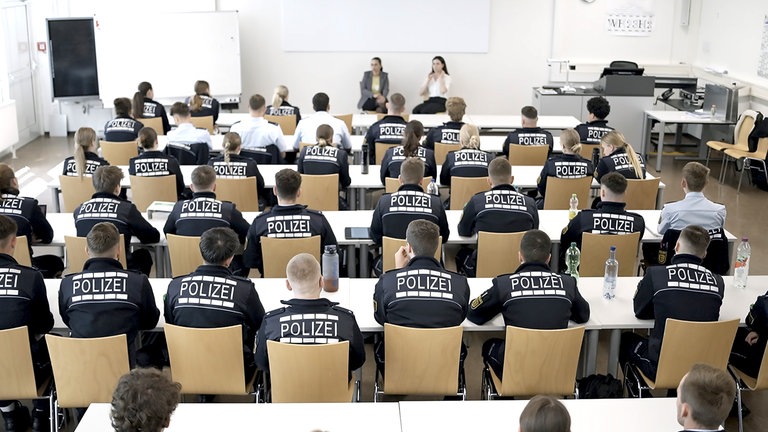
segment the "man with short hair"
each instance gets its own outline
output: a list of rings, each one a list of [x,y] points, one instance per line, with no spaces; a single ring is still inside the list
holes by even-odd
[[[169,145],[172,143],[176,145],[183,144],[190,148],[193,144],[206,144],[208,151],[213,150],[212,140],[207,129],[197,129],[192,122],[192,116],[188,105],[182,102],[177,102],[172,105],[171,111],[176,127],[167,133]],[[194,148],[189,149],[196,153]],[[207,162],[207,158],[203,163]]]
[[[124,235],[126,252],[130,250],[131,237],[135,235],[142,244],[156,243],[160,241],[160,233],[141,214],[134,204],[119,197],[121,187],[120,183],[124,175],[121,169],[116,166],[101,166],[95,172],[92,178],[93,184],[96,191],[90,200],[77,207],[74,213],[75,224],[78,237],[85,237],[95,225],[101,222],[109,222],[114,223],[120,233]],[[128,268],[138,270],[148,276],[152,266],[152,259],[150,253],[145,249],[136,249],[126,257]]]
[[[541,145],[545,145],[549,146],[548,154],[552,153],[554,144],[554,140],[551,133],[537,126],[538,118],[538,112],[534,106],[524,106],[521,110],[521,122],[522,128],[511,131],[508,135],[503,144],[502,155],[507,158],[509,154],[509,145],[512,144],[534,146]]]
[[[245,383],[250,382],[256,370],[253,353],[255,335],[261,324],[265,313],[254,285],[249,279],[236,276],[228,269],[240,245],[237,236],[232,229],[224,227],[209,228],[201,235],[199,247],[204,263],[188,275],[177,277],[170,282],[165,300],[165,308],[164,315],[167,323],[185,327],[202,328],[215,328],[242,325]]]
[[[590,315],[589,305],[579,292],[576,281],[571,275],[553,273],[549,266],[550,259],[551,241],[545,232],[534,229],[526,232],[522,237],[518,259],[521,264],[513,273],[495,277],[492,282],[492,287],[471,302],[467,318],[475,324],[482,325],[501,313],[504,319],[505,325],[534,329],[565,329],[570,321],[581,324],[586,322]],[[496,375],[501,379],[504,361],[505,340],[496,338],[485,341],[482,349],[483,359],[493,370]],[[556,288],[552,290],[540,290],[544,286]]]
[[[655,319],[654,326],[650,333],[650,338],[645,338],[629,331],[622,335],[620,351],[620,363],[623,365],[629,362],[635,365],[649,378],[655,378],[667,318],[680,320],[709,322],[718,320],[725,288],[723,278],[702,266],[702,260],[705,255],[710,239],[708,232],[700,226],[691,225],[683,229],[675,247],[676,254],[670,265],[650,267],[638,285],[634,298],[634,314],[641,319]]]
[[[105,124],[104,131],[104,136],[106,141],[115,142],[125,142],[134,141],[138,138],[138,134],[144,125],[132,117],[132,104],[130,99],[126,98],[117,98],[113,101],[116,117]]]
[[[464,124],[463,119],[466,109],[466,104],[463,98],[459,97],[450,97],[446,102],[446,108],[450,121],[443,123],[443,125],[430,129],[425,138],[423,145],[426,149],[434,150],[436,142],[447,144],[459,144],[460,140],[460,129]]]
[[[161,432],[170,425],[170,419],[180,400],[181,385],[173,381],[160,371],[156,369],[137,368],[122,376],[117,385],[112,397],[110,416],[110,420],[115,432]]]
[[[405,99],[403,95],[399,93],[394,93],[386,103],[387,110],[387,114],[369,127],[364,138],[364,142],[368,145],[369,159],[369,164],[375,164],[376,158],[375,143],[400,144],[403,138],[405,127],[407,123],[402,115],[405,110]]]
[[[301,194],[302,177],[298,172],[289,168],[278,171],[275,177],[276,186],[272,189],[278,200],[277,205],[257,216],[254,220],[247,234],[247,245],[244,255],[244,266],[252,268],[257,268],[263,276],[264,271],[261,244],[261,237],[287,238],[300,238],[318,235],[321,237],[321,245],[319,253],[322,254],[325,247],[330,245],[337,246],[337,241],[328,221],[321,212],[309,209],[305,205],[297,204],[297,200]]]
[[[713,202],[705,197],[703,191],[708,182],[709,168],[697,162],[689,162],[684,167],[682,171],[681,187],[685,193],[685,199],[668,203],[662,208],[660,221],[658,227],[658,233],[663,234],[669,229],[681,230],[689,225],[699,225],[708,230],[712,230],[724,227],[726,215],[726,206]]]
[[[349,152],[351,151],[350,132],[345,122],[333,116],[329,113],[330,107],[328,95],[322,92],[314,95],[312,100],[313,108],[316,112],[312,116],[302,119],[298,124],[295,131],[295,139],[293,145],[295,151],[299,150],[301,142],[312,143],[316,143],[316,132],[319,125],[326,124],[332,127],[334,131],[333,139],[333,143]]]
[[[679,424],[685,428],[682,432],[713,432],[721,430],[720,426],[724,425],[732,406],[737,391],[735,382],[726,371],[704,364],[695,364],[691,369],[681,380],[677,390],[677,419]]]
[[[499,233],[508,233],[539,229],[539,215],[533,198],[517,192],[512,184],[511,165],[506,158],[500,156],[491,161],[488,168],[488,182],[491,187],[488,191],[477,193],[465,205],[458,227],[459,235],[469,237],[480,231]],[[458,270],[470,277],[475,277],[477,252],[469,248],[463,248],[456,256]]]
[[[575,128],[579,135],[582,143],[595,144],[599,144],[602,137],[606,134],[614,129],[608,126],[606,118],[610,112],[610,104],[603,96],[598,96],[589,99],[586,106],[588,111],[587,122],[579,125]]]
[[[276,146],[280,153],[281,157],[285,157],[285,152],[292,150],[285,140],[282,130],[279,125],[269,122],[264,118],[266,111],[266,100],[261,94],[253,94],[249,100],[249,108],[250,118],[231,125],[230,132],[238,133],[241,137],[243,149],[264,149],[271,145]]]

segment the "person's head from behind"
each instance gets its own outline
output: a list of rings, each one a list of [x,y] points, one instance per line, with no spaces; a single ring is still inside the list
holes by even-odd
[[[12,256],[16,245],[17,223],[11,218],[0,214],[0,253],[4,253]]]
[[[205,165],[197,166],[192,172],[191,177],[192,182],[190,186],[193,192],[211,192],[215,190],[216,176],[216,172],[211,166]]]
[[[403,147],[403,156],[410,157],[417,156],[421,139],[424,134],[424,128],[422,123],[417,120],[412,120],[407,123],[403,133],[402,145]]]
[[[137,91],[134,95],[132,100],[132,104],[133,116],[136,118],[142,118],[144,113],[144,107],[145,99],[154,99],[154,94],[152,86],[149,82],[141,82],[138,86]]]
[[[579,154],[581,149],[580,137],[578,133],[574,129],[570,128],[562,130],[560,136],[560,141],[564,154]]]
[[[322,147],[327,146],[333,146],[333,138],[334,132],[332,126],[325,124],[323,124],[317,127],[316,133],[316,137],[317,145]]]
[[[263,116],[266,110],[266,100],[261,94],[255,94],[250,97],[249,102],[249,109],[252,116]]]
[[[138,142],[139,146],[145,150],[150,150],[155,149],[158,143],[157,133],[153,128],[149,127],[144,127],[139,131],[138,138]]]
[[[181,389],[181,385],[171,380],[159,370],[152,368],[136,368],[121,377],[113,394],[110,414],[111,424],[115,432],[160,432],[169,426],[171,417],[179,402]]]
[[[123,171],[119,167],[107,165],[105,166],[101,166],[96,169],[92,177],[92,181],[95,191],[99,193],[110,193],[116,195],[120,194],[121,184],[120,186],[121,181],[124,177]]]
[[[445,59],[441,56],[437,56],[433,57],[432,62],[432,73],[438,73],[442,71],[443,72],[447,75],[449,74],[447,66]]]
[[[533,229],[526,232],[521,239],[519,255],[519,259],[521,263],[543,263],[548,264],[550,259],[551,241],[548,235],[543,231],[537,229]]]
[[[451,121],[456,122],[461,122],[465,114],[466,110],[466,104],[463,98],[459,97],[449,97],[446,102],[446,109]]]
[[[228,267],[237,251],[239,250],[240,244],[238,236],[231,228],[223,227],[217,227],[206,230],[202,235],[200,239],[199,247],[201,255],[205,263],[209,265],[218,265]]]
[[[81,177],[85,174],[86,160],[86,152],[94,152],[98,145],[98,139],[95,130],[89,127],[81,127],[76,131],[74,139],[74,157],[76,169],[79,176]]]
[[[203,80],[199,80],[195,82],[194,87],[194,91],[196,95],[210,96],[209,95],[210,91],[210,87],[208,82]]]
[[[0,163],[0,193],[6,194],[19,195],[19,184],[14,171],[10,166],[4,163]]]
[[[401,165],[399,178],[401,185],[421,185],[421,182],[424,177],[425,164],[420,158],[414,157],[409,157],[404,160]]]
[[[521,110],[521,123],[524,128],[532,128],[537,126],[538,116],[538,112],[536,108],[532,106],[524,106]]]
[[[707,230],[700,226],[696,225],[689,225],[682,230],[675,246],[675,250],[677,254],[690,254],[703,259],[706,255],[707,249],[711,239]]]
[[[298,298],[311,299],[319,298],[323,285],[320,265],[313,255],[306,253],[300,253],[289,260],[286,269],[286,287],[294,292],[294,296]]]
[[[621,203],[625,203],[625,194],[627,187],[627,181],[625,177],[619,173],[614,171],[604,175],[601,179],[601,185],[600,192],[602,201],[614,202]]]
[[[720,369],[704,364],[695,364],[691,369],[682,379],[677,389],[677,422],[686,429],[692,429],[717,430],[724,423],[730,412],[736,392],[735,382],[728,373]]]
[[[272,106],[276,108],[281,106],[284,101],[287,101],[289,94],[289,89],[284,85],[279,85],[275,87],[272,103]]]
[[[510,162],[505,157],[501,156],[493,159],[489,164],[488,168],[489,182],[492,187],[495,187],[501,185],[508,185],[512,183],[511,166]]]
[[[239,154],[242,146],[242,141],[240,135],[236,132],[229,132],[224,135],[222,141],[222,145],[224,152],[224,159],[226,163],[230,163],[230,154]]]
[[[684,167],[682,171],[682,187],[687,192],[702,192],[708,183],[708,178],[710,171],[710,169],[704,165],[698,162],[689,162]]]
[[[113,101],[116,116],[121,117],[126,117],[131,116],[132,112],[132,103],[130,99],[123,97],[117,98]]]
[[[314,95],[312,99],[313,110],[317,112],[324,111],[329,111],[329,97],[326,93],[320,92]]]
[[[568,411],[560,401],[552,396],[539,395],[532,398],[523,410],[520,416],[520,432],[570,432],[571,420]]]
[[[101,222],[94,225],[86,236],[86,249],[87,253],[90,258],[110,258],[118,260],[120,256],[119,244],[120,240],[120,235],[115,225],[110,222]]]
[[[401,115],[405,109],[405,105],[406,101],[403,95],[399,93],[392,94],[387,102],[388,113],[395,115]]]
[[[287,204],[294,203],[296,199],[300,196],[300,192],[302,180],[301,174],[294,170],[289,168],[285,168],[277,172],[275,176],[275,183],[274,192],[278,199],[279,203],[285,203]]]
[[[480,135],[478,127],[476,125],[467,123],[462,126],[459,133],[459,140],[461,148],[480,149]]]
[[[177,122],[177,123],[190,121],[191,116],[191,112],[189,106],[182,102],[177,102],[172,105],[170,112],[171,114]]]
[[[601,96],[597,96],[592,98],[588,100],[587,105],[587,110],[591,117],[590,118],[591,121],[598,120],[604,120],[610,113],[610,105],[607,99]]]
[[[407,227],[406,234],[407,251],[411,257],[417,256],[426,257],[434,257],[435,253],[441,242],[439,228],[436,224],[430,221],[422,219],[418,219],[410,222]]]

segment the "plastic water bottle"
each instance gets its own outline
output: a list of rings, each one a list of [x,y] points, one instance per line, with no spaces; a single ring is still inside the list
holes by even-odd
[[[334,292],[338,291],[339,285],[339,256],[336,249],[336,246],[332,245],[326,245],[324,251],[322,258],[322,270],[324,282],[324,290],[327,292]]]
[[[573,193],[569,201],[569,220],[571,220],[575,217],[578,212],[578,207],[579,201],[577,195],[578,194]]]
[[[578,268],[580,264],[580,251],[577,246],[575,242],[572,242],[570,246],[567,250],[566,255],[567,273],[569,274],[578,280],[579,276]]]
[[[751,248],[747,237],[743,237],[736,251],[736,261],[734,267],[734,285],[738,288],[746,288],[747,284],[747,279],[749,271],[749,267],[751,252]]]
[[[615,257],[616,251],[616,247],[611,245],[609,258],[606,261],[603,288],[603,297],[607,300],[612,300],[615,296],[615,291],[617,283],[619,264]]]
[[[432,178],[427,188],[427,193],[431,194],[432,195],[439,195],[439,189],[434,179],[435,178]]]
[[[368,174],[369,170],[369,148],[367,143],[363,143],[362,146],[362,162],[361,173],[364,174]]]
[[[713,104],[710,109],[710,116],[713,120],[715,118],[717,111],[717,106]]]

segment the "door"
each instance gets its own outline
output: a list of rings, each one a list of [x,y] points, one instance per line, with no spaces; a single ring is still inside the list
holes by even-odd
[[[6,45],[5,49],[7,66],[10,98],[16,101],[17,118],[20,146],[36,138],[39,134],[38,117],[34,84],[34,64],[32,56],[26,4],[19,3],[17,4],[4,4],[0,10],[1,28],[5,35]]]

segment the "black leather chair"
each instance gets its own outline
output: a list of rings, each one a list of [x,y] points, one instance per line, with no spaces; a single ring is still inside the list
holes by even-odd
[[[173,143],[169,142],[166,146],[164,152],[168,155],[173,156],[178,160],[180,165],[206,165],[209,159],[209,149],[207,143],[195,143],[191,144],[179,143]]]

